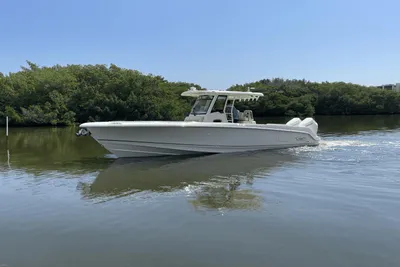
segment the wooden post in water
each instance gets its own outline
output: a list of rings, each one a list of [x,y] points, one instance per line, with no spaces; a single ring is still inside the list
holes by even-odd
[[[6,137],[8,140],[8,116],[6,116]]]
[[[9,120],[7,115],[6,118],[6,141],[7,157],[7,162],[10,169],[10,156],[9,147],[8,132],[9,134],[8,129],[8,122]]]

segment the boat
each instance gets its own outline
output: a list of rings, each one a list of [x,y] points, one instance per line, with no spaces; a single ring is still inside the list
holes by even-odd
[[[264,96],[263,93],[250,91],[200,90],[191,87],[180,96],[196,98],[192,108],[183,121],[116,121],[88,122],[81,124],[77,136],[90,136],[107,150],[118,158],[187,155],[206,154],[229,153],[275,149],[280,149],[304,146],[319,146],[320,138],[318,134],[318,124],[311,116],[302,120],[296,117],[283,124],[272,123],[258,124],[254,119],[252,110],[246,110],[240,111],[235,107],[235,103],[246,101],[255,101]]]

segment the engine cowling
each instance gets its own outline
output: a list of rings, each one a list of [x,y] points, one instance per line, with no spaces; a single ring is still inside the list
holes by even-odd
[[[316,135],[318,131],[318,124],[313,118],[309,117],[307,118],[306,118],[300,122],[299,127],[305,127],[310,128]]]
[[[299,126],[300,122],[301,124],[301,119],[299,118],[292,118],[291,120],[286,123],[286,125],[291,126]]]

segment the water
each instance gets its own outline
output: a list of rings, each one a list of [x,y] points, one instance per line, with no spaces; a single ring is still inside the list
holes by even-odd
[[[359,117],[317,117],[323,142],[319,147],[289,149],[279,151],[150,160],[117,160],[91,139],[73,136],[76,129],[29,128],[11,129],[7,154],[4,132],[0,137],[0,266],[41,266],[224,266],[330,266],[400,267],[400,155],[400,116],[365,116]]]

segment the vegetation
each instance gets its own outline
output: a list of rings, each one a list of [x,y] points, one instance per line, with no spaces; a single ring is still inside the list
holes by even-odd
[[[21,71],[7,75],[0,73],[0,124],[4,125],[6,114],[10,119],[10,125],[69,125],[80,122],[106,120],[180,120],[189,109],[192,99],[179,97],[181,93],[192,86],[203,90],[198,84],[180,82],[170,82],[159,76],[145,75],[135,70],[124,69],[112,64],[108,67],[104,65],[74,65],[46,67],[40,67],[33,63],[28,61],[28,67],[22,67]],[[375,88],[340,82],[336,83],[318,83],[301,80],[266,79],[257,82],[241,85],[233,85],[228,90],[245,90],[249,87],[254,87],[266,95],[257,102],[251,103],[241,103],[242,108],[251,108],[256,116],[293,115],[303,116],[322,115],[379,114],[389,114],[400,113],[400,93]]]
[[[23,67],[21,71],[5,76],[0,73],[0,124],[4,124],[4,116],[9,115],[11,125],[68,125],[78,122],[105,120],[172,120],[181,119],[183,115],[190,107],[189,99],[180,99],[180,93],[192,86],[202,89],[198,85],[186,83],[172,83],[159,76],[144,75],[137,71],[120,68],[113,64],[108,67],[104,65],[74,65],[46,67],[39,67],[32,62],[28,62],[28,68]]]
[[[265,79],[254,83],[232,86],[228,90],[246,91],[250,87],[256,88],[258,92],[263,92],[266,97],[261,98],[256,102],[248,102],[241,104],[242,108],[248,108],[252,109],[255,116],[274,115],[301,116],[324,115],[367,115],[396,114],[400,114],[400,93],[392,90],[385,90],[376,88],[341,82],[337,82],[331,83],[327,82],[319,83],[302,80]]]

